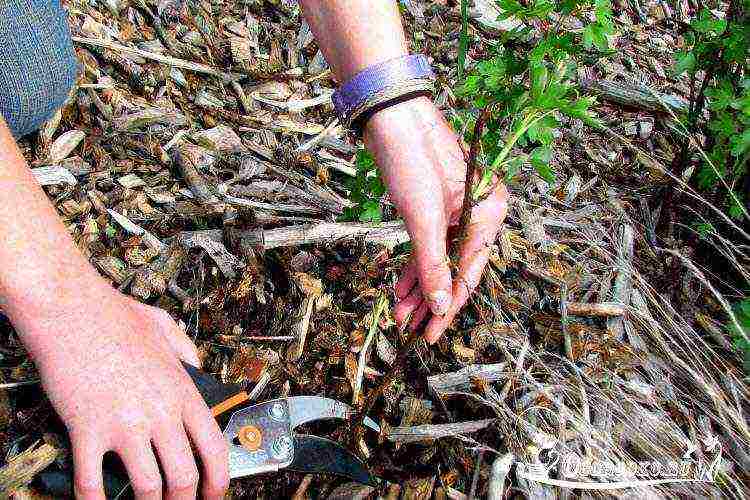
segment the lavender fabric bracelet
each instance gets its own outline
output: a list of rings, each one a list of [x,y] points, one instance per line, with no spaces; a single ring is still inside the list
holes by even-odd
[[[333,94],[332,99],[337,113],[342,122],[347,125],[355,125],[370,113],[375,108],[382,109],[390,103],[400,102],[406,96],[432,93],[432,82],[436,78],[425,55],[410,55],[386,61],[367,68],[352,78]]]

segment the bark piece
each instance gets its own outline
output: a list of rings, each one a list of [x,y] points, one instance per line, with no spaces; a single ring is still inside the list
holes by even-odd
[[[64,184],[71,185],[75,185],[79,182],[68,169],[60,166],[46,166],[31,169],[31,171],[38,183],[42,186],[59,185]]]
[[[618,317],[624,315],[625,311],[625,307],[623,304],[612,302],[596,303],[566,302],[567,313],[574,316],[597,317]]]
[[[196,164],[192,161],[192,155],[186,154],[181,145],[170,149],[169,153],[173,161],[179,170],[185,182],[197,200],[203,204],[212,205],[217,205],[220,201],[206,181],[200,173]]]
[[[679,97],[652,91],[645,87],[608,80],[584,80],[581,84],[584,90],[588,90],[596,93],[604,100],[631,107],[654,111],[672,111],[676,113],[684,113],[688,111],[688,103]]]
[[[269,230],[259,230],[247,231],[241,235],[244,242],[253,246],[259,246],[266,250],[275,248],[311,244],[323,244],[362,238],[365,242],[393,246],[409,241],[409,236],[402,221],[375,224],[357,223],[326,223],[292,226]]]
[[[137,236],[141,236],[146,245],[155,250],[162,251],[165,249],[165,245],[154,235],[140,226],[134,223],[127,217],[111,209],[106,210],[112,218],[127,232]]]
[[[58,163],[67,158],[70,154],[81,142],[86,136],[85,132],[78,130],[70,130],[60,135],[50,147],[47,159],[47,163],[52,164]]]
[[[232,254],[227,249],[221,241],[221,238],[217,239],[202,231],[200,232],[194,232],[180,238],[181,243],[188,249],[199,248],[203,249],[216,264],[225,276],[233,280],[236,276],[236,271],[244,267],[243,263]]]

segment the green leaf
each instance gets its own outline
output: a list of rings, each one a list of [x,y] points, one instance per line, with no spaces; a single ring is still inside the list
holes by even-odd
[[[750,129],[746,129],[742,134],[738,134],[731,137],[730,142],[731,152],[733,156],[738,157],[743,155],[750,150]]]
[[[736,121],[731,114],[723,111],[718,111],[708,124],[708,129],[714,133],[719,140],[724,140],[737,133]]]
[[[742,206],[738,203],[738,199],[742,199],[737,197],[737,193],[735,193],[735,196],[729,196],[728,198],[729,204],[728,213],[730,217],[736,220],[742,220],[744,215],[744,210]]]
[[[530,155],[529,159],[534,167],[536,168],[541,165],[545,165],[549,163],[552,155],[552,151],[550,147],[541,146],[534,149]]]
[[[710,98],[709,107],[715,111],[721,111],[733,105],[735,101],[735,95],[731,83],[727,81],[722,81],[715,87],[706,89],[705,94]]]
[[[360,171],[368,172],[375,169],[376,165],[374,156],[367,150],[361,147],[357,152],[355,163],[357,167]]]
[[[382,208],[379,202],[373,200],[365,202],[362,206],[362,211],[358,219],[362,222],[382,222]]]
[[[609,43],[607,37],[607,31],[600,24],[591,25],[592,29],[592,40],[597,49],[603,51],[609,48]]]
[[[547,84],[548,72],[542,63],[530,64],[531,88],[531,96],[536,99],[544,92],[546,84]]]
[[[727,20],[715,18],[709,10],[705,9],[700,12],[699,17],[691,22],[691,27],[699,33],[719,36],[723,34],[727,27]]]
[[[555,183],[556,178],[554,173],[548,165],[544,164],[545,165],[539,165],[536,169],[537,173],[548,183],[551,185]]]
[[[529,159],[532,165],[540,176],[546,181],[552,185],[555,181],[555,176],[550,167],[549,164],[552,154],[551,148],[545,146],[541,146],[534,149],[530,154]]]
[[[523,156],[518,156],[510,160],[507,165],[505,169],[505,173],[504,177],[506,183],[510,183],[516,175],[521,168],[523,164],[525,157]]]
[[[593,34],[594,29],[593,25],[589,25],[585,27],[585,28],[582,34],[582,40],[585,48],[590,49],[593,47],[594,43],[594,32]]]
[[[696,58],[693,52],[678,52],[676,55],[677,60],[673,69],[674,75],[678,76],[686,72],[694,72],[696,65]]]
[[[376,177],[371,178],[369,184],[369,190],[371,197],[378,198],[382,197],[386,191],[386,187],[382,179],[378,176],[374,176]]]

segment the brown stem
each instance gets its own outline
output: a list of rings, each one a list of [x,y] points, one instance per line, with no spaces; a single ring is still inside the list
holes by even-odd
[[[461,241],[465,238],[471,218],[471,214],[474,203],[472,194],[474,181],[476,176],[477,164],[477,160],[483,131],[490,114],[488,108],[482,111],[476,122],[467,164],[465,182],[465,188],[462,206],[462,211],[457,230],[457,237],[453,242],[453,247],[450,253],[456,253]]]
[[[469,155],[468,157],[465,181],[465,189],[461,215],[456,233],[457,237],[453,240],[450,251],[451,255],[458,254],[460,243],[465,238],[471,218],[471,214],[474,203],[472,197],[473,185],[476,175],[478,155],[483,131],[486,123],[490,116],[489,109],[484,109],[476,122]],[[378,387],[368,395],[362,408],[353,419],[353,436],[355,443],[364,431],[362,424],[365,416],[369,413],[375,403],[400,373],[404,367],[409,356],[416,345],[422,337],[422,330],[418,328],[411,332],[405,343],[400,350],[390,370],[386,373]]]

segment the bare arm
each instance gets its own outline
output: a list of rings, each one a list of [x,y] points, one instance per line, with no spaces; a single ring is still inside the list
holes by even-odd
[[[162,479],[151,444],[158,450],[170,498],[194,498],[199,477],[188,437],[196,444],[206,466],[204,493],[206,498],[221,499],[228,484],[227,447],[215,421],[180,364],[180,358],[197,365],[198,359],[194,346],[165,312],[140,304],[116,292],[103,280],[80,253],[27,166],[4,121],[0,118],[0,294],[1,309],[6,313],[37,364],[47,394],[70,432],[74,458],[76,498],[104,500],[102,484],[102,455],[109,450],[117,452],[124,461],[138,498],[162,498]]]
[[[69,310],[77,298],[73,291],[85,289],[100,281],[95,272],[77,249],[62,223],[30,171],[4,122],[0,119],[0,204],[0,229],[4,242],[0,247],[0,297],[4,299],[3,308],[19,328],[38,317],[45,316],[44,311],[52,309]],[[27,337],[24,341],[31,342],[35,340]]]
[[[328,0],[300,0],[305,16],[337,78],[342,83],[369,66],[407,54],[407,45],[396,1]]]

